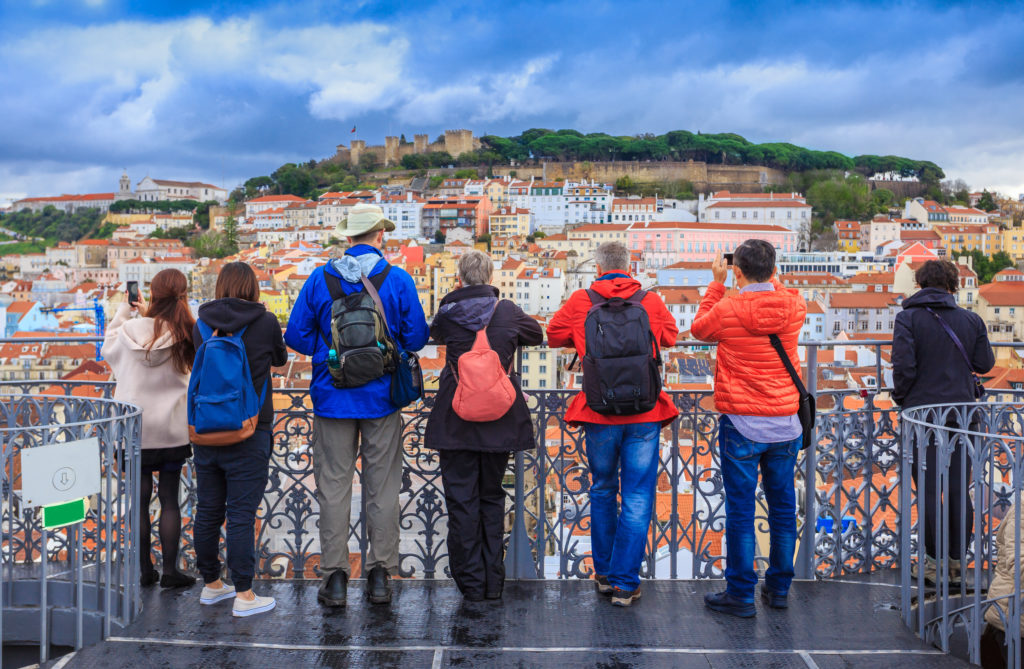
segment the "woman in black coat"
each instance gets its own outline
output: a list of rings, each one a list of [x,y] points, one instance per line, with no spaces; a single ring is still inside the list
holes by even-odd
[[[478,250],[461,256],[459,263],[459,287],[443,298],[431,327],[431,338],[446,345],[446,364],[440,378],[439,387],[426,427],[425,446],[440,451],[440,466],[448,513],[448,542],[450,571],[459,589],[467,600],[500,599],[504,581],[503,545],[505,498],[502,482],[511,452],[536,447],[533,426],[517,373],[509,375],[517,394],[512,406],[500,419],[488,422],[467,422],[454,413],[453,404],[457,383],[452,370],[457,369],[459,357],[472,348],[477,332],[486,327],[488,341],[506,369],[511,366],[519,346],[540,344],[544,338],[540,325],[510,300],[498,300],[499,290],[489,284],[493,271],[492,258]]]
[[[988,372],[994,366],[994,357],[984,321],[976,314],[958,306],[953,298],[959,287],[959,270],[952,262],[932,260],[925,263],[916,272],[915,279],[921,289],[902,303],[903,311],[896,316],[892,354],[893,374],[893,399],[904,409],[925,405],[954,403],[969,404],[976,401],[974,375]],[[949,489],[945,499],[949,509],[950,534],[949,549],[952,576],[957,580],[962,551],[971,540],[974,513],[968,488],[971,478],[970,455],[963,459],[959,439],[949,464]],[[924,452],[926,470],[924,535],[926,552],[925,578],[934,583],[936,548],[936,476],[938,459],[933,435]],[[920,445],[914,445],[913,470],[916,481]],[[951,413],[946,420],[947,427],[958,427],[956,416]],[[947,326],[956,337],[959,347],[947,330]]]

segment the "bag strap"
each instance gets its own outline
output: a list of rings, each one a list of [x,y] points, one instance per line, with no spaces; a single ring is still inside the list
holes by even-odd
[[[388,323],[386,314],[377,289],[374,285],[374,282],[370,280],[363,274],[361,281],[364,287],[371,297],[377,310],[381,315],[386,329],[387,329],[390,337],[390,327]]]
[[[794,367],[790,358],[786,353],[779,337],[775,334],[769,335],[771,343],[787,370],[792,380],[796,386],[799,392],[801,397],[808,395],[806,388],[798,373]]]
[[[927,311],[932,314],[939,323],[958,349],[972,375],[975,374],[973,366],[967,353],[959,338],[946,321],[939,316],[932,308],[926,307]]]

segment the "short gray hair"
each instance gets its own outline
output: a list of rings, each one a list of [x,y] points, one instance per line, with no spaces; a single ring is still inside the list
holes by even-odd
[[[458,262],[458,274],[464,286],[475,285],[481,285],[490,283],[493,273],[493,262],[489,255],[479,250],[472,250],[461,256]]]
[[[606,242],[597,247],[595,254],[595,263],[600,266],[603,271],[623,270],[628,272],[630,260],[630,252],[625,245],[620,242],[613,241]]]

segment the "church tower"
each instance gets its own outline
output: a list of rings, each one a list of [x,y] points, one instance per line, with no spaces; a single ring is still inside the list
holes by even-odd
[[[134,196],[131,191],[131,183],[126,171],[122,175],[119,181],[119,191],[115,199],[118,200],[130,199]]]

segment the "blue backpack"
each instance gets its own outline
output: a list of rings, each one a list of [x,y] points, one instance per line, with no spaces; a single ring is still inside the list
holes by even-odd
[[[197,323],[203,342],[197,351],[188,388],[187,407],[190,439],[194,444],[206,446],[224,446],[236,444],[250,437],[255,431],[265,396],[266,387],[257,395],[253,386],[243,338],[247,326],[233,333],[219,335],[201,319]]]

